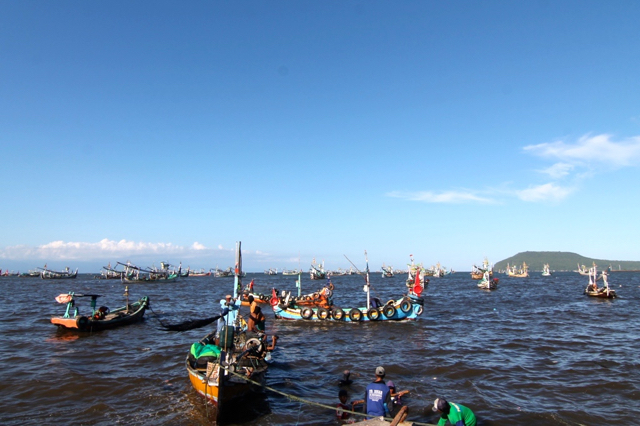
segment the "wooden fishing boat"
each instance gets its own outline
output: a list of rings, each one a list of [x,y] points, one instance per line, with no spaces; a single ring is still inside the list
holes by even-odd
[[[583,276],[589,276],[590,274],[590,268],[588,268],[584,265],[580,265],[578,262],[578,269],[575,271],[573,271]],[[596,265],[594,261],[593,263],[593,267],[596,267]]]
[[[124,266],[124,273],[121,278],[122,281],[128,283],[151,282],[161,282],[163,283],[176,281],[180,277],[181,271],[181,264],[178,270],[170,270],[169,267],[171,265],[161,261],[161,269],[155,268],[148,269],[139,267],[128,262],[126,264],[119,262],[117,263]]]
[[[283,269],[282,274],[283,275],[292,276],[297,275],[301,273],[301,270],[297,269],[291,270]]]
[[[272,293],[271,304],[276,319],[311,321],[342,321],[351,322],[374,321],[399,321],[414,320],[423,313],[424,300],[420,296],[425,286],[420,279],[421,275],[416,273],[416,280],[405,297],[390,301],[383,305],[378,301],[372,302],[370,295],[369,270],[367,259],[367,267],[364,275],[365,279],[365,290],[367,294],[367,302],[365,307],[344,308],[337,306],[309,306],[291,305],[273,289]]]
[[[75,279],[78,273],[78,269],[71,271],[68,266],[64,271],[54,271],[46,268],[46,264],[44,268],[39,268],[41,271],[39,276],[43,279]]]
[[[474,280],[482,280],[485,271],[489,271],[490,277],[491,279],[493,276],[493,266],[489,263],[488,258],[485,257],[481,266],[472,265],[471,278]]]
[[[529,276],[528,269],[528,265],[524,261],[520,269],[516,270],[516,266],[510,267],[512,268],[507,268],[507,276],[512,277],[521,277],[519,278],[527,277]]]
[[[549,264],[544,264],[543,266],[543,270],[541,275],[544,276],[551,276],[552,274],[549,267]]]
[[[268,369],[268,365],[275,342],[276,336],[271,346],[267,345],[265,334],[252,334],[233,324],[223,326],[218,337],[214,331],[192,345],[185,362],[185,366],[192,386],[201,395],[205,397],[206,402],[211,404],[216,408],[215,417],[217,421],[224,413],[226,406],[234,401],[239,401],[249,393],[260,391]],[[236,261],[233,295],[237,299],[242,277],[241,243],[236,243]]]
[[[410,259],[411,263],[408,264],[408,268],[406,284],[407,287],[412,288],[417,279],[424,287],[428,285],[429,280],[424,278],[427,274],[425,269],[422,264],[415,264],[413,257],[413,255],[410,255]]]
[[[310,269],[310,278],[313,280],[319,280],[324,279],[328,276],[324,269],[324,261],[320,264],[316,264],[314,258],[313,260]]]
[[[198,277],[211,276],[213,272],[209,271],[205,271],[204,269],[194,270],[190,270],[189,268],[189,277]]]
[[[385,264],[383,264],[381,268],[382,270],[382,277],[385,278],[391,278],[394,276],[393,267],[391,266],[385,266]]]
[[[609,287],[608,279],[608,275],[605,271],[598,277],[596,264],[589,269],[589,282],[587,286],[584,291],[584,294],[591,297],[604,298],[610,299],[617,298],[616,291]],[[602,280],[604,284],[604,287],[598,287],[597,282],[598,280]]]
[[[265,276],[266,275],[278,275],[277,268],[270,268],[264,271]]]
[[[135,302],[113,310],[103,306],[96,309],[96,299],[102,295],[94,294],[79,294],[71,292],[67,294],[62,294],[56,297],[56,301],[66,304],[66,311],[64,315],[51,318],[51,323],[65,329],[83,332],[89,332],[114,328],[138,322],[143,320],[144,314],[149,305],[149,300],[146,296]],[[77,298],[83,298],[90,297],[91,314],[80,314],[76,301]]]
[[[478,288],[488,290],[493,290],[497,289],[498,284],[499,280],[498,278],[491,278],[489,271],[485,271],[483,276],[481,280],[479,280],[477,284]]]

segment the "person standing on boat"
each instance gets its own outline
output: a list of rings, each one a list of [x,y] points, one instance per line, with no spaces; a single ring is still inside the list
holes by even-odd
[[[453,402],[449,403],[443,398],[437,398],[434,402],[433,411],[438,413],[442,416],[438,422],[438,426],[444,426],[448,420],[453,426],[476,426],[476,418],[473,412],[467,407]]]
[[[364,412],[371,417],[382,417],[386,416],[390,417],[391,394],[389,388],[384,381],[385,374],[385,370],[381,365],[375,369],[375,380],[367,386],[364,399]]]
[[[239,309],[241,305],[241,301],[238,299],[234,300],[231,295],[226,295],[225,298],[220,301],[221,312],[221,316],[218,322],[217,327],[218,335],[224,325],[231,327],[235,327],[236,325]]]

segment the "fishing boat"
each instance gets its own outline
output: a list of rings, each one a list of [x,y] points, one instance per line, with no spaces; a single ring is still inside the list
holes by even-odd
[[[193,388],[216,408],[215,419],[219,420],[224,413],[226,407],[234,401],[240,401],[250,393],[260,391],[265,379],[272,350],[275,344],[268,345],[264,334],[252,335],[237,324],[229,324],[222,327],[220,333],[217,337],[215,331],[207,335],[201,340],[193,344],[186,358],[185,365]],[[233,296],[237,299],[241,283],[242,269],[241,244],[239,241],[236,245],[236,263],[234,277]]]
[[[68,266],[62,271],[54,271],[46,268],[46,264],[44,268],[39,268],[41,271],[39,276],[43,279],[75,279],[78,273],[78,269],[72,272]]]
[[[212,274],[212,272],[210,271],[206,271],[202,268],[198,270],[190,270],[189,277],[198,277],[211,276]]]
[[[410,263],[408,266],[406,285],[407,287],[412,288],[417,279],[423,287],[427,286],[430,280],[425,279],[426,271],[422,263],[416,265],[414,261],[413,255],[410,255]]]
[[[102,279],[116,279],[121,280],[126,271],[122,270],[117,270],[116,268],[112,268],[110,262],[107,266],[103,266],[103,268],[101,272],[101,275],[97,278]]]
[[[551,276],[552,274],[549,267],[549,264],[544,264],[543,266],[543,270],[541,275],[544,276]]]
[[[28,272],[22,273],[21,272],[20,277],[26,277],[35,278],[40,277],[41,273],[41,271],[37,270],[29,270]]]
[[[297,269],[290,270],[284,269],[283,268],[282,275],[290,276],[294,276],[299,274],[300,272],[301,274],[301,270]]]
[[[515,264],[512,268],[507,268],[507,276],[510,277],[520,277],[520,278],[529,276],[528,269],[528,265],[524,261],[520,269],[516,269],[516,268]]]
[[[499,279],[497,278],[491,278],[490,273],[487,269],[483,275],[482,279],[478,281],[477,286],[481,289],[489,290],[493,290],[497,289]]]
[[[485,271],[489,271],[490,277],[491,279],[493,276],[493,268],[486,257],[483,261],[482,266],[478,267],[480,266],[473,265],[471,273],[471,278],[474,280],[480,280],[483,278],[484,274]]]
[[[589,282],[587,286],[584,291],[584,294],[591,297],[604,298],[612,299],[613,298],[617,298],[616,290],[610,289],[608,281],[608,274],[604,271],[598,278],[597,269],[594,263],[594,267],[589,268]],[[598,287],[597,282],[598,280],[602,280],[605,285],[602,287]]]
[[[127,302],[125,306],[112,310],[107,307],[103,306],[96,308],[96,304],[97,298],[102,296],[97,294],[81,294],[71,292],[67,294],[61,294],[54,299],[59,303],[66,304],[66,310],[63,316],[51,317],[51,323],[61,328],[69,330],[84,332],[90,332],[114,328],[138,322],[143,320],[145,311],[149,306],[149,299],[145,296],[133,303],[128,303],[128,288],[124,292],[127,298]],[[81,314],[75,300],[79,298],[90,298],[90,302],[91,314]]]
[[[232,277],[233,275],[233,271],[231,267],[230,267],[225,270],[219,269],[217,266],[213,271],[214,278],[215,277]]]
[[[583,276],[589,276],[590,274],[590,268],[588,268],[584,265],[580,265],[578,262],[578,269],[574,271]],[[593,263],[593,267],[596,267],[596,265],[594,261]]]
[[[278,275],[277,268],[270,268],[264,271],[265,276],[266,275]]]
[[[319,280],[324,279],[328,276],[327,275],[324,269],[324,261],[320,264],[316,264],[315,259],[313,259],[309,272],[310,272],[310,278],[313,280]]]
[[[364,289],[367,295],[366,306],[362,307],[345,308],[333,305],[328,307],[306,306],[290,306],[285,299],[278,295],[275,289],[272,290],[271,306],[277,319],[311,321],[342,321],[351,322],[374,321],[398,321],[415,320],[423,311],[424,299],[420,296],[425,287],[420,274],[416,274],[416,281],[403,298],[389,300],[384,306],[379,300],[370,298],[370,289],[368,259],[366,260],[367,266],[364,275],[365,282]]]
[[[381,268],[382,272],[382,277],[385,278],[392,278],[394,275],[393,267],[391,266],[385,266],[384,262]]]
[[[130,283],[149,282],[154,282],[163,283],[176,281],[181,276],[181,264],[177,271],[176,269],[171,270],[168,268],[172,265],[161,261],[161,268],[142,268],[132,264],[131,262],[124,263],[118,262],[118,264],[124,266],[124,273],[120,279],[124,282]]]

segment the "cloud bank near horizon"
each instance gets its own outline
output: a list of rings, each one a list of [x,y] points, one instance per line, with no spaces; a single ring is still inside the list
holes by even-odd
[[[123,240],[117,241],[106,239],[97,242],[75,242],[55,241],[37,246],[18,245],[0,248],[0,258],[15,260],[42,260],[46,261],[65,260],[79,260],[86,261],[111,259],[116,258],[120,259],[129,258],[169,257],[185,259],[213,256],[216,252],[233,253],[234,249],[225,249],[221,245],[214,249],[208,248],[197,241],[187,247],[164,242],[154,243]]]

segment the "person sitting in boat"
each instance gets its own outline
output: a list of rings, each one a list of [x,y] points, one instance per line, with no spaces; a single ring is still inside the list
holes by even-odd
[[[109,308],[104,306],[102,306],[97,310],[95,311],[94,315],[94,319],[99,320],[103,320],[108,313],[109,312]]]
[[[371,300],[371,307],[376,308],[381,308],[384,306],[381,300],[377,297],[373,297]]]

